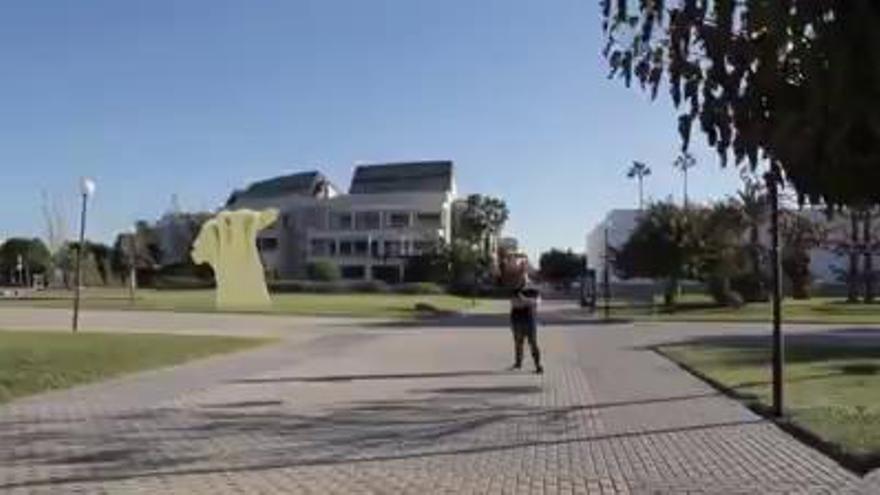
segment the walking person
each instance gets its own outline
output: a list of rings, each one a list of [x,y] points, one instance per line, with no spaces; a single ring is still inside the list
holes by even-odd
[[[515,362],[512,369],[521,369],[523,357],[523,347],[524,341],[528,341],[535,369],[536,374],[544,373],[540,358],[540,353],[537,342],[537,325],[536,316],[540,298],[540,294],[536,287],[530,284],[527,275],[524,274],[514,291],[511,300],[511,326],[514,340],[515,356]]]

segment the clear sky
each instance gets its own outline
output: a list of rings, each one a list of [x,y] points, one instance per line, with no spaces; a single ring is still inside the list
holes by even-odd
[[[78,177],[86,173],[98,181],[87,235],[107,242],[137,219],[155,219],[167,210],[175,193],[184,209],[218,208],[233,188],[286,172],[319,168],[344,188],[356,161],[454,160],[460,192],[483,192],[504,197],[512,211],[508,230],[533,254],[551,246],[583,248],[585,234],[609,209],[637,204],[637,185],[624,177],[632,159],[647,161],[655,173],[645,181],[648,197],[681,197],[681,177],[671,166],[679,147],[674,113],[665,94],[652,104],[644,93],[607,79],[597,0],[159,0],[48,2],[5,0],[0,10],[0,237],[43,234],[41,191],[59,199],[68,212],[69,232],[75,232]],[[698,145],[690,182],[691,198],[720,197],[739,185],[735,170],[721,170],[715,155]]]

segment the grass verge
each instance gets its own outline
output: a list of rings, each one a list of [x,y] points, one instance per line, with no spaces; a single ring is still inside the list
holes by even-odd
[[[836,459],[844,466],[859,473],[865,473],[880,466],[880,346],[863,343],[848,343],[817,340],[813,342],[795,342],[787,345],[785,385],[786,417],[776,422],[784,429]],[[660,353],[727,394],[742,401],[759,414],[769,417],[772,403],[769,343],[738,339],[728,339],[720,342],[663,345],[657,348]]]
[[[33,331],[14,331],[0,330],[0,403],[27,395],[105,379],[137,371],[168,366],[215,354],[235,351],[265,343],[266,339],[150,334],[69,333]]]
[[[416,304],[427,305],[440,312],[459,311],[473,307],[470,299],[444,294],[418,295],[394,294],[338,294],[283,293],[272,295],[272,307],[266,311],[257,311],[261,313],[308,316],[340,316],[408,318],[422,315],[416,308]],[[213,290],[139,290],[134,301],[129,300],[126,291],[115,289],[88,289],[83,292],[82,307],[86,309],[107,310],[150,310],[192,312],[216,312]],[[47,291],[34,294],[30,299],[0,301],[0,307],[18,306],[59,308],[71,306],[71,293],[62,291]]]

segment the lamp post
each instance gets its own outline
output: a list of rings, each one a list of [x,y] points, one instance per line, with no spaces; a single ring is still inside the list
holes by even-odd
[[[137,256],[137,238],[136,240],[137,233],[136,229],[131,229],[129,236],[129,277],[128,281],[129,289],[129,299],[130,305],[134,305],[135,299],[135,293],[137,286],[137,274],[136,270]]]
[[[82,199],[79,240],[75,265],[75,289],[72,328],[74,334],[78,329],[78,322],[81,291],[81,266],[84,247],[88,198],[94,194],[95,188],[95,184],[93,180],[83,177],[80,182],[80,191]]]
[[[606,321],[610,320],[610,302],[611,298],[610,275],[610,256],[609,233],[611,226],[611,221],[609,220],[605,222],[604,231],[604,260],[603,279],[604,318]]]
[[[784,413],[784,340],[782,332],[782,271],[780,241],[780,230],[779,219],[780,215],[779,202],[779,187],[781,180],[781,175],[778,165],[773,163],[770,171],[765,174],[769,195],[771,211],[771,223],[770,227],[771,241],[771,262],[773,293],[772,300],[772,329],[773,333],[772,358],[772,380],[773,412],[776,417],[782,417]]]

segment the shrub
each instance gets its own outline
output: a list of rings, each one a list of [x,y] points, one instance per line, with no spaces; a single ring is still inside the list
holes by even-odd
[[[334,281],[338,281],[341,277],[341,273],[339,267],[334,263],[324,260],[320,260],[311,263],[308,265],[307,270],[309,280],[316,281],[323,281],[327,282]]]
[[[437,284],[428,282],[417,282],[415,283],[408,283],[397,285],[392,287],[392,292],[402,294],[428,295],[441,294],[446,293],[443,287]]]
[[[207,289],[213,288],[215,285],[213,281],[191,276],[176,276],[170,275],[162,276],[158,275],[152,278],[152,287],[158,290],[184,290]]]
[[[386,293],[391,292],[390,286],[384,282],[376,280],[370,280],[366,281],[352,281],[349,285],[351,292],[374,293]]]

